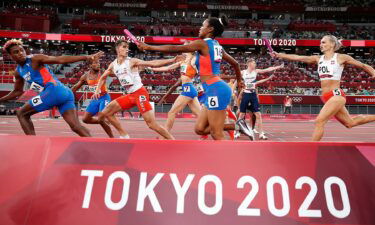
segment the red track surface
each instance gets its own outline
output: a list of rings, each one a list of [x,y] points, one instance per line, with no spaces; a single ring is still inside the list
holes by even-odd
[[[309,141],[313,130],[313,121],[301,120],[276,120],[264,120],[264,125],[269,141]],[[375,123],[363,125],[349,130],[336,121],[332,120],[327,123],[325,136],[322,141],[353,142],[375,142]],[[33,118],[35,128],[37,135],[54,136],[77,136],[71,132],[67,124],[61,119],[53,119]],[[156,139],[157,134],[148,129],[144,121],[135,119],[121,119],[122,126],[130,133],[131,138],[137,138]],[[195,119],[188,119],[178,118],[173,128],[172,133],[176,139],[191,140],[197,140],[199,137],[195,134],[193,130]],[[0,134],[23,134],[22,130],[16,117],[10,117],[0,116]],[[94,137],[107,137],[102,128],[98,125],[85,125],[91,132]],[[164,124],[165,119],[158,119],[159,123]],[[246,137],[242,136],[239,140],[248,140]],[[116,130],[114,132],[118,137]]]

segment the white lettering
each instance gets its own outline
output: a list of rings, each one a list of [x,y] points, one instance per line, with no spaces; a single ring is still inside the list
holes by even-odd
[[[140,181],[138,194],[137,205],[137,211],[143,211],[144,209],[144,203],[146,198],[148,197],[153,208],[155,212],[163,212],[156,196],[154,190],[153,190],[158,183],[164,175],[164,173],[157,173],[153,179],[151,181],[147,187],[146,181],[147,183],[147,173],[143,172],[142,172],[140,176]]]
[[[216,176],[212,175],[206,175],[201,178],[198,185],[198,206],[201,211],[202,212],[207,215],[212,215],[216,214],[221,210],[223,202],[222,199],[223,198],[222,193],[222,183],[220,179]],[[216,191],[215,196],[215,204],[211,207],[207,206],[205,202],[205,189],[206,185],[208,182],[212,182],[215,186]]]
[[[170,174],[170,177],[176,192],[177,196],[177,206],[176,213],[182,214],[183,212],[184,214],[184,208],[185,196],[187,192],[187,191],[191,184],[193,180],[195,175],[191,174],[189,174],[185,180],[185,181],[182,186],[181,186],[177,176],[176,174]]]
[[[128,174],[122,171],[117,171],[113,173],[112,173],[108,179],[105,194],[105,203],[108,208],[112,210],[119,210],[123,208],[126,204],[128,200],[130,185],[130,178]],[[112,193],[114,181],[117,179],[121,179],[123,182],[123,189],[120,201],[116,203],[112,201]]]
[[[101,170],[82,170],[81,172],[81,176],[86,176],[88,177],[87,181],[86,188],[83,201],[82,208],[89,208],[91,198],[94,182],[95,177],[102,177],[103,175],[103,171]]]
[[[290,209],[290,202],[288,185],[285,179],[281,177],[277,176],[272,176],[267,182],[267,187],[266,185],[267,191],[267,195],[268,207],[271,213],[277,217],[281,217],[285,216],[289,213]],[[277,209],[276,206],[274,194],[274,185],[278,183],[281,187],[282,192],[280,193],[282,194],[283,206],[281,209]]]

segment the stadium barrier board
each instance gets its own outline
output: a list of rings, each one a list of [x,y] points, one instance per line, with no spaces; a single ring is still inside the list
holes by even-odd
[[[136,225],[216,224],[247,224],[275,224],[326,225],[337,224],[356,225],[375,224],[375,167],[375,143],[343,143],[265,142],[197,141],[113,140],[109,139],[2,135],[0,139],[0,157],[3,161],[0,165],[0,224],[13,225],[101,225],[106,224]]]

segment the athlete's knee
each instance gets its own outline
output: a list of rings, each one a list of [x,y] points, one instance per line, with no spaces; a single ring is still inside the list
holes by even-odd
[[[19,118],[23,116],[23,114],[21,110],[19,108],[16,112],[17,117]]]
[[[343,124],[346,128],[350,129],[356,126],[357,125],[354,120],[349,120],[351,121],[344,121]],[[355,118],[361,118],[361,119],[365,117],[362,115],[360,115]]]
[[[31,117],[29,116],[28,116],[26,112],[21,109],[20,109],[16,111],[16,114],[18,118]]]
[[[200,127],[195,127],[195,133],[198,135],[205,135],[204,129],[198,128]]]
[[[318,127],[324,126],[327,122],[327,120],[326,119],[318,118],[316,119],[315,120],[315,126],[320,126]]]
[[[78,124],[74,123],[75,124],[70,124],[70,127],[73,132],[77,133],[84,129],[84,128],[79,122]]]
[[[149,129],[153,130],[157,130],[159,128],[159,124],[155,121],[151,121],[153,120],[149,121],[145,121],[147,125],[149,128]]]
[[[171,109],[168,113],[168,117],[175,117],[177,113],[176,111],[172,110]]]
[[[211,129],[210,132],[211,136],[215,139],[222,139],[224,135],[223,136],[223,131],[219,129]]]
[[[355,126],[354,123],[350,123],[346,122],[345,124],[344,122],[344,126],[349,129],[353,128]]]
[[[99,113],[97,118],[100,123],[104,122],[107,116],[108,117],[110,116],[106,114],[107,113],[102,112],[100,113]]]
[[[195,133],[198,135],[205,135],[208,133],[205,133],[205,129],[206,131],[205,127],[198,125],[197,124],[194,128]]]
[[[83,123],[89,124],[91,122],[91,118],[89,117],[85,117],[82,119]]]

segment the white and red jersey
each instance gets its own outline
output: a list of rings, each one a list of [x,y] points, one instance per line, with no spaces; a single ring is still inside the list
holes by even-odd
[[[122,64],[118,64],[117,59],[113,61],[113,71],[119,80],[121,85],[125,88],[127,94],[128,93],[132,93],[140,89],[143,85],[141,78],[138,71],[132,71],[130,66],[130,62],[131,58],[127,57]]]
[[[327,60],[324,59],[324,55],[322,56],[321,57],[318,64],[318,72],[320,80],[341,80],[342,73],[344,68],[344,66],[339,64],[337,58],[338,54],[336,52],[333,57],[331,59]]]

